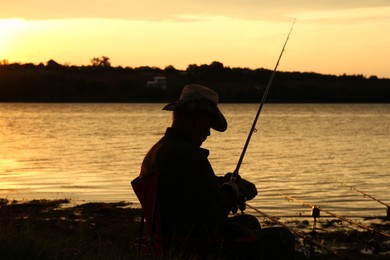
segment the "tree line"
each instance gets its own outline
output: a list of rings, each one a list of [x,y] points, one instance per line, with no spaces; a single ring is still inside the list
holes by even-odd
[[[239,103],[258,103],[272,73],[272,70],[261,68],[255,69],[226,67],[222,63],[215,61],[210,64],[197,65],[192,63],[184,70],[179,70],[171,66],[162,68],[144,66],[135,68],[125,67],[112,67],[108,57],[91,58],[91,66],[80,66],[62,65],[52,60],[37,65],[29,63],[25,64],[16,63],[10,64],[6,61],[0,62],[0,102],[168,102],[178,98],[184,85],[195,83],[211,87],[220,94],[220,102]],[[367,77],[360,75],[326,75],[310,72],[278,72],[277,72],[266,102],[274,102],[305,103],[310,102],[347,103],[351,102],[368,103],[390,103],[390,79],[382,79],[375,76]],[[156,77],[166,79],[166,85],[150,84]]]

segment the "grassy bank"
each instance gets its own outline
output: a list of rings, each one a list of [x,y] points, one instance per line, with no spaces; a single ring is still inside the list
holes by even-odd
[[[139,235],[140,219],[141,211],[137,208],[133,208],[131,204],[122,202],[114,203],[88,203],[74,206],[69,200],[36,200],[19,203],[15,201],[9,201],[5,199],[0,199],[0,259],[8,260],[29,259],[55,259],[59,260],[66,259],[137,259],[137,251],[134,244]],[[353,259],[388,259],[389,255],[384,254],[390,250],[390,239],[383,238],[366,231],[350,230],[344,230],[339,227],[340,223],[332,221],[322,223],[329,225],[326,232],[319,234],[324,243],[329,244],[343,255]],[[317,248],[316,253],[312,259],[336,259],[338,258]],[[388,219],[382,219],[374,227],[387,233],[390,229],[390,223]],[[364,249],[369,246],[377,246],[375,254],[364,254]],[[303,224],[308,225],[307,221],[296,220],[287,224],[296,227]],[[305,259],[302,245],[296,249],[301,253],[299,259]],[[179,259],[178,255],[168,257],[168,259]],[[263,226],[268,225],[264,221]]]
[[[138,235],[140,210],[132,208],[126,203],[90,203],[71,207],[67,207],[70,202],[69,200],[38,200],[21,203],[12,202],[2,199],[0,203],[0,259],[136,259],[136,252],[131,247]]]

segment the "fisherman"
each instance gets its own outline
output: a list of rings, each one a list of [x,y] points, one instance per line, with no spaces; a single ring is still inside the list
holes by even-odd
[[[286,259],[293,258],[294,246],[294,237],[288,230],[278,227],[261,229],[260,224],[254,216],[242,214],[231,217],[230,211],[236,212],[238,208],[245,209],[245,200],[252,200],[257,194],[257,190],[254,184],[238,176],[235,182],[231,181],[231,172],[222,177],[217,177],[208,159],[209,151],[201,146],[210,134],[210,128],[223,133],[227,128],[226,119],[217,106],[218,100],[218,94],[211,89],[200,85],[187,85],[183,89],[179,100],[165,106],[163,110],[173,111],[173,121],[171,127],[167,128],[164,136],[149,150],[143,161],[140,174],[132,183],[134,189],[142,204],[150,237],[155,237],[155,243],[159,243],[163,251],[173,248],[181,253],[214,254],[232,259]]]

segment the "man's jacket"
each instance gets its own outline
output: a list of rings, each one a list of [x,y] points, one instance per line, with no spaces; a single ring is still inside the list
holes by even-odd
[[[145,157],[141,168],[140,179],[159,173],[158,185],[150,186],[149,189],[157,189],[156,201],[155,205],[143,205],[143,207],[156,207],[152,210],[157,213],[160,218],[162,237],[175,239],[214,239],[219,237],[218,231],[220,226],[226,221],[233,202],[234,196],[221,185],[221,179],[216,176],[208,160],[209,151],[195,145],[188,140],[176,130],[172,128],[168,128],[165,134],[150,150]]]

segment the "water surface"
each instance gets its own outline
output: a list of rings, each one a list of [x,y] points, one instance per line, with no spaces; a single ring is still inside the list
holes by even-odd
[[[377,216],[386,214],[384,206],[340,184],[341,182],[355,187],[386,203],[390,203],[388,192],[390,183],[390,104],[265,104],[240,170],[241,176],[257,184],[260,195],[250,203],[268,213],[280,216],[296,216],[300,214],[310,214],[309,208],[285,199],[280,195],[290,195],[301,200],[312,203],[344,216]],[[0,197],[11,199],[69,198],[78,202],[100,201],[104,202],[123,201],[138,202],[130,186],[130,181],[137,176],[144,154],[163,134],[172,121],[170,112],[160,110],[163,104],[48,104],[2,103],[0,107]],[[222,104],[221,108],[230,124],[226,133],[213,132],[203,147],[210,149],[210,160],[218,176],[234,170],[259,105],[253,104]]]

